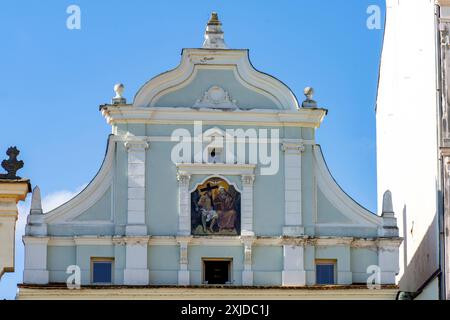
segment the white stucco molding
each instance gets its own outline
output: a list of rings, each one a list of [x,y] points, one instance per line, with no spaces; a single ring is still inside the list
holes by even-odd
[[[253,192],[255,177],[254,173],[247,175],[242,175],[241,178],[242,183],[241,202],[241,233],[243,236],[247,236],[251,237],[254,236],[253,223],[253,196],[254,190]]]
[[[253,175],[256,165],[254,164],[234,164],[212,163],[181,163],[177,164],[178,173],[184,175],[188,174],[209,175],[215,175],[220,174],[220,176],[233,175]]]
[[[297,237],[266,236],[262,237],[242,236],[151,236],[136,237],[116,236],[61,236],[39,237],[23,236],[23,243],[48,243],[49,246],[101,245],[102,246],[119,245],[125,245],[134,241],[146,242],[150,245],[177,245],[181,241],[187,242],[191,245],[196,246],[240,246],[246,241],[252,241],[252,246],[280,246],[284,245],[303,246],[349,246],[353,248],[392,248],[399,247],[403,239],[401,238],[369,238],[347,237],[311,237],[307,236]]]
[[[275,78],[254,69],[249,60],[248,50],[222,50],[200,49],[183,49],[180,64],[177,68],[159,75],[147,82],[136,94],[133,104],[139,107],[149,107],[154,106],[160,97],[172,91],[184,86],[197,68],[218,68],[222,67],[236,69],[235,73],[239,82],[243,83],[257,92],[265,92],[265,95],[276,101],[279,108],[292,109],[298,109],[298,103],[292,91],[284,84]]]
[[[138,151],[143,150],[145,150],[149,148],[149,143],[147,142],[145,137],[127,137],[125,143],[124,141],[124,146],[125,146],[128,152],[132,152],[136,150]]]
[[[22,239],[25,247],[24,258],[24,263],[23,282],[27,284],[49,284],[49,272],[47,268],[47,250],[50,237],[34,237],[24,236]]]
[[[313,146],[314,164],[314,171],[317,181],[317,185],[318,187],[329,201],[344,215],[352,221],[347,226],[362,226],[376,228],[383,226],[383,219],[364,208],[356,202],[344,192],[336,182],[329,171],[324,159],[319,145]]]
[[[179,209],[178,216],[179,220],[178,225],[178,235],[183,236],[190,235],[191,231],[191,194],[189,190],[189,183],[191,178],[191,174],[179,172],[177,172],[177,178],[179,185],[179,206],[178,204]]]
[[[141,236],[147,234],[147,226],[145,223],[146,196],[147,192],[146,173],[146,151],[149,147],[146,137],[127,136],[127,138],[124,144],[128,152],[127,159],[127,179],[128,187],[127,216],[126,235]]]
[[[214,109],[170,108],[162,107],[153,108],[137,107],[130,105],[106,105],[101,108],[102,114],[110,125],[129,123],[162,124],[191,124],[195,121],[201,121],[205,124],[212,125],[272,126],[301,127],[318,128],[326,115],[326,110],[322,109],[312,109],[284,110],[262,109],[242,110],[226,111]]]
[[[296,142],[289,142],[285,141],[287,142],[283,142],[281,146],[283,152],[284,150],[285,154],[291,154],[298,155],[305,151],[305,147],[302,142],[294,143]]]
[[[92,181],[78,194],[70,200],[57,208],[49,212],[44,214],[45,218],[44,219],[45,223],[49,224],[70,221],[83,213],[93,205],[98,202],[112,184],[113,171],[112,169],[115,151],[115,143],[109,135],[106,154],[100,169]]]
[[[241,240],[243,244],[244,248],[244,269],[242,272],[242,284],[245,286],[252,286],[253,284],[253,279],[252,258],[252,247],[256,239],[256,237],[252,236],[241,236]]]
[[[176,240],[179,246],[179,260],[178,281],[178,285],[189,285],[190,283],[190,272],[188,269],[188,246],[193,237],[188,236],[178,236],[177,235]]]
[[[304,231],[302,213],[302,158],[301,154],[305,151],[305,146],[301,143],[283,142],[281,148],[284,153],[284,178],[285,186],[284,190],[285,198],[285,224],[283,228],[283,235],[296,236],[303,235]]]

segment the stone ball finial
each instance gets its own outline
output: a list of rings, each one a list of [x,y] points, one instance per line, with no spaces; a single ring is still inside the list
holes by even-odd
[[[125,89],[125,86],[121,83],[119,83],[114,86],[115,97],[112,99],[112,103],[115,104],[126,104],[126,100],[123,96],[123,93]]]
[[[115,98],[123,98],[123,93],[125,89],[125,86],[121,83],[119,83],[114,86],[114,91],[116,94]]]
[[[312,98],[314,94],[314,89],[311,87],[306,87],[304,90],[304,94],[308,99],[312,99]]]
[[[311,87],[306,87],[304,90],[304,94],[306,98],[303,102],[302,105],[303,108],[317,108],[317,102],[312,99],[314,94],[314,89]]]

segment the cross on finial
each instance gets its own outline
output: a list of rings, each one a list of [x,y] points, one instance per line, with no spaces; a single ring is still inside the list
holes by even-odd
[[[20,152],[15,145],[14,147],[10,147],[8,148],[6,153],[9,157],[9,159],[6,159],[2,161],[1,166],[5,169],[7,173],[5,174],[0,174],[0,179],[4,179],[13,180],[20,179],[22,178],[16,175],[17,171],[23,167],[25,163],[21,160],[17,160],[17,156],[18,156]]]

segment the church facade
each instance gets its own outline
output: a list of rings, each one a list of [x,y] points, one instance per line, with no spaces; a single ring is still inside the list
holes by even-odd
[[[103,285],[112,286],[187,286],[208,285],[292,287],[323,285],[348,286],[367,283],[372,275],[378,285],[394,285],[398,267],[398,248],[401,242],[392,208],[390,192],[386,193],[381,216],[370,212],[359,205],[338,186],[328,169],[314,135],[328,112],[313,101],[312,88],[305,89],[306,100],[300,105],[291,89],[278,80],[254,69],[249,60],[248,50],[227,49],[220,22],[214,13],[208,23],[203,48],[182,50],[180,66],[155,77],[142,86],[130,104],[123,96],[123,84],[115,87],[116,95],[110,104],[101,105],[99,109],[113,129],[108,139],[105,159],[97,175],[83,191],[68,202],[46,214],[42,212],[39,189],[35,188],[25,236],[25,262],[22,292],[27,288],[41,288],[55,283],[66,284],[70,276],[78,272],[81,286]]]

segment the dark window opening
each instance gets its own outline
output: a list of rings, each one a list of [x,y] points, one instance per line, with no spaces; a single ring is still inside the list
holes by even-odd
[[[204,282],[207,284],[225,284],[230,283],[231,264],[231,260],[204,260]]]

